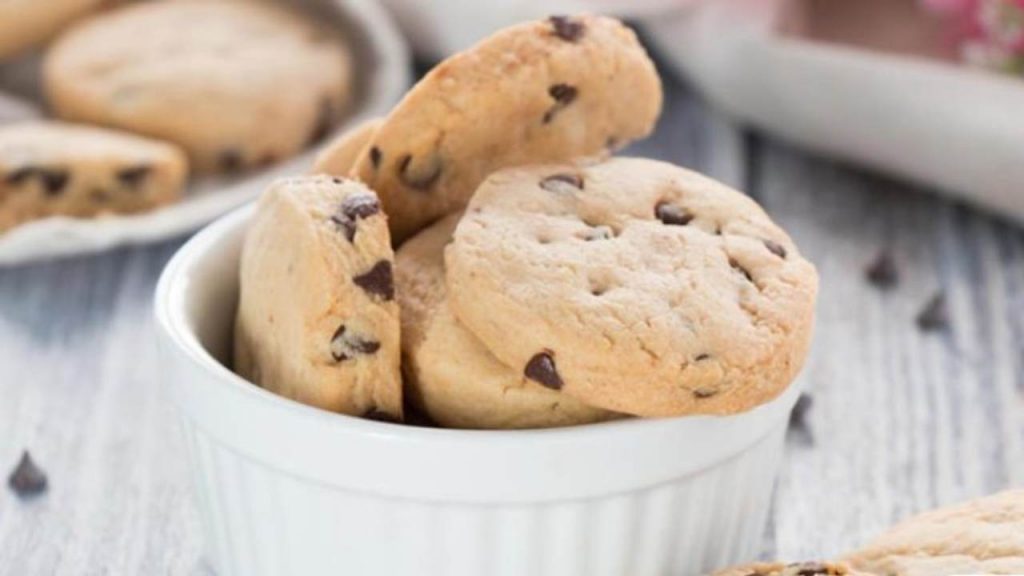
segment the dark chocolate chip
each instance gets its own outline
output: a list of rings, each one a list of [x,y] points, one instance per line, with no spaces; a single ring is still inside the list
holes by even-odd
[[[583,36],[584,28],[583,24],[567,16],[561,15],[550,16],[549,20],[556,36],[566,41],[574,42]]]
[[[324,139],[330,133],[334,123],[334,109],[332,101],[328,98],[323,98],[320,102],[319,110],[313,126],[310,132],[309,144],[314,144]]]
[[[341,227],[349,241],[353,241],[356,233],[358,220],[364,219],[379,213],[380,207],[378,199],[374,196],[367,194],[349,196],[343,201],[336,214],[332,215],[331,220]]]
[[[407,154],[398,161],[398,174],[400,179],[405,185],[418,190],[428,190],[438,181],[442,172],[442,164],[438,155],[436,153],[429,155],[426,159],[413,163],[413,155]]]
[[[59,195],[63,190],[70,179],[70,175],[66,170],[46,168],[41,168],[37,170],[37,174],[42,184],[47,195],[54,196]]]
[[[663,224],[670,225],[686,225],[694,219],[694,215],[677,205],[669,202],[664,201],[658,203],[655,207],[655,215]]]
[[[934,295],[920,312],[916,319],[917,326],[923,331],[936,331],[945,329],[949,326],[949,321],[945,295],[940,291]]]
[[[567,84],[556,84],[549,87],[549,96],[554,100],[554,104],[544,113],[543,120],[544,124],[550,123],[558,112],[571,104],[576,98],[578,94],[577,88]]]
[[[26,498],[38,495],[45,491],[48,483],[46,475],[33,460],[27,450],[23,454],[17,466],[10,475],[7,483],[19,498]]]
[[[536,382],[550,389],[558,390],[562,388],[563,382],[557,371],[552,351],[547,350],[533,356],[526,365],[524,370],[524,374],[527,378]]]
[[[394,297],[394,286],[391,262],[386,260],[380,260],[367,272],[353,278],[353,282],[360,287],[370,295],[379,297],[386,301],[391,301]]]
[[[152,167],[144,164],[123,168],[117,171],[116,177],[119,182],[126,187],[133,189],[137,189],[141,184],[152,172]]]
[[[710,354],[706,353],[701,353],[695,357],[695,361],[700,362],[700,361],[704,361],[710,359]]]
[[[693,391],[693,395],[698,399],[705,399],[716,395],[719,391],[712,389],[698,389]]]
[[[749,271],[733,258],[729,258],[729,265],[736,271],[744,275],[745,278],[753,284],[753,278]]]
[[[30,166],[26,166],[17,169],[9,173],[5,178],[5,182],[10,185],[21,185],[35,175],[36,169]]]
[[[888,289],[894,287],[898,284],[899,274],[894,259],[889,251],[883,249],[878,253],[876,257],[868,266],[865,270],[865,277],[869,283],[878,288],[883,289]]]
[[[218,163],[222,172],[229,174],[235,174],[242,170],[243,166],[243,158],[241,153],[238,150],[230,149],[221,152],[218,157]]]
[[[802,563],[791,567],[797,568],[796,576],[829,576],[831,572],[829,568],[825,565],[820,563]]]
[[[783,259],[787,258],[787,252],[785,248],[780,244],[768,239],[763,240],[765,246],[770,252]]]
[[[361,355],[370,355],[376,353],[379,349],[381,345],[379,341],[366,338],[347,329],[346,325],[342,324],[333,335],[330,343],[331,353],[335,361],[341,362],[355,357]]]
[[[398,424],[402,422],[391,414],[384,412],[376,408],[372,408],[363,415],[363,418],[380,422]]]
[[[372,146],[369,151],[369,156],[372,166],[375,170],[379,168],[382,158],[382,153],[380,149],[376,146]]]
[[[582,177],[574,174],[562,173],[549,176],[540,181],[539,186],[543,189],[552,192],[572,192],[578,190],[583,190],[584,184]]]

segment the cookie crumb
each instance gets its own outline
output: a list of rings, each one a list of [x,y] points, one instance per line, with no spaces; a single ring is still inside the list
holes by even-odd
[[[875,259],[869,264],[865,270],[865,277],[869,283],[878,288],[883,289],[887,289],[895,287],[898,283],[899,275],[895,262],[890,252],[883,248],[877,255]]]
[[[31,457],[30,453],[25,449],[18,464],[9,477],[8,482],[9,486],[19,498],[28,498],[41,494],[47,489],[48,483],[46,474],[41,470]]]
[[[947,329],[949,321],[945,295],[941,290],[933,296],[919,313],[916,319],[917,326],[922,331],[937,331]]]

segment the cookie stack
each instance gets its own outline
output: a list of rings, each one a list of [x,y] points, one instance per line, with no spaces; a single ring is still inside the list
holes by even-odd
[[[597,16],[554,17],[506,29],[433,69],[387,117],[367,124],[331,144],[316,162],[319,175],[279,182],[262,200],[243,249],[235,369],[255,383],[306,403],[350,414],[402,419],[401,381],[409,409],[441,426],[464,428],[528,428],[573,425],[631,416],[653,417],[744,412],[778,396],[800,371],[810,342],[817,275],[788,236],[748,197],[699,174],[655,160],[609,157],[616,149],[651,132],[661,107],[661,85],[653,64],[631,30],[614,19]],[[358,188],[359,210],[353,210],[350,195]]]
[[[345,43],[293,12],[270,3],[239,0],[186,0],[134,3],[106,10],[105,0],[71,0],[55,2],[21,2],[0,4],[0,61],[53,38],[46,50],[42,74],[48,107],[60,121],[34,122],[0,127],[0,232],[27,221],[53,215],[80,217],[144,211],[179,200],[188,175],[230,175],[275,164],[326,136],[344,112],[351,93],[351,57]],[[59,180],[25,176],[60,174]]]

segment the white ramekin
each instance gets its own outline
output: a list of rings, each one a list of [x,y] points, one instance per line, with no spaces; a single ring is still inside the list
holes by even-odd
[[[698,574],[715,567],[752,559],[758,549],[780,460],[788,414],[799,392],[796,385],[775,401],[742,415],[625,421],[538,431],[463,431],[420,428],[368,421],[314,409],[274,395],[239,378],[222,362],[228,358],[237,296],[237,265],[242,241],[252,210],[250,206],[221,219],[190,240],[169,263],[159,282],[155,301],[168,391],[180,408],[206,530],[210,560],[220,576],[302,575],[397,576],[629,576]]]

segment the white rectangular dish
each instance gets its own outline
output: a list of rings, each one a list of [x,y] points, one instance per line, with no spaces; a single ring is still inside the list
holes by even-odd
[[[171,261],[159,281],[155,303],[168,392],[181,413],[206,529],[210,560],[220,576],[320,575],[499,576],[639,576],[700,574],[717,567],[751,560],[758,550],[782,453],[789,412],[800,392],[793,384],[781,397],[750,412],[731,416],[637,419],[557,429],[526,431],[464,431],[413,427],[359,419],[311,408],[272,394],[241,379],[227,367],[236,302],[238,261],[251,206],[219,220],[188,242]]]

